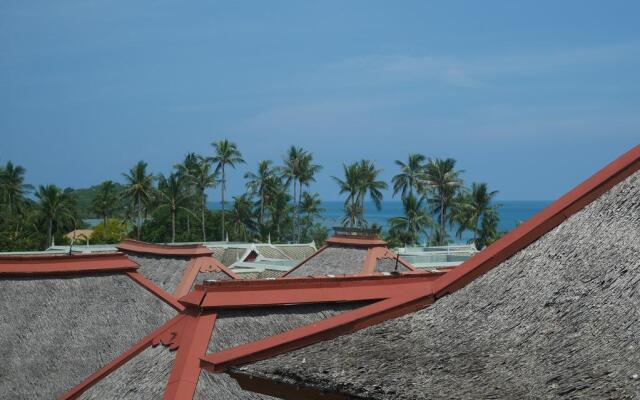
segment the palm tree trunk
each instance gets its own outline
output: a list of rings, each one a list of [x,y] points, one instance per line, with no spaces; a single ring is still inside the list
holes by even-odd
[[[141,199],[139,195],[138,194],[137,203],[138,212],[137,225],[137,240],[140,240],[141,229],[142,221]]]
[[[50,247],[52,243],[52,228],[53,222],[52,218],[49,218],[48,221],[47,241],[47,243],[46,248]]]
[[[225,204],[224,200],[225,178],[225,174],[224,163],[221,170],[222,172],[221,178],[222,176],[221,183],[221,208],[222,212],[221,217],[221,240],[225,241]]]
[[[440,209],[440,245],[444,245],[444,233],[445,221],[444,208],[444,204],[445,203],[441,202]]]
[[[204,188],[201,188],[201,218],[202,238],[203,242],[206,242],[205,221],[205,193]]]
[[[259,222],[262,227],[263,224],[264,204],[264,194],[261,194],[261,202],[260,209]]]
[[[172,215],[172,238],[171,242],[174,243],[175,243],[176,230],[176,210],[174,209],[173,208],[171,213]]]

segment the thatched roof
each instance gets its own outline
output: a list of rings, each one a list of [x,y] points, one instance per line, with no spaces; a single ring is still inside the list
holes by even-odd
[[[139,272],[147,278],[167,292],[174,293],[184,274],[186,267],[190,260],[188,257],[182,257],[166,256],[129,253],[128,257],[140,265]]]
[[[554,398],[563,396],[589,398],[636,398],[640,392],[640,355],[638,351],[640,294],[638,290],[640,257],[640,172],[627,175],[640,167],[640,147],[626,155],[625,162],[614,163],[553,205],[530,224],[436,281],[433,286],[442,298],[429,308],[372,326],[357,332],[235,369],[233,373],[281,385],[294,385],[340,395],[376,399],[478,398]],[[504,260],[492,269],[486,251]],[[629,176],[612,188],[607,187],[617,176]],[[517,246],[524,241],[531,242],[519,251]]]
[[[136,276],[135,265],[122,256],[108,254],[101,256],[69,256],[25,257],[21,259],[2,259],[0,263],[0,380],[0,398],[50,398],[58,396],[69,389],[174,315],[176,311],[166,304],[167,299],[154,296],[153,292],[160,293],[158,288],[151,286],[143,287],[141,282],[131,278]],[[113,263],[120,256],[122,264]]]
[[[314,328],[317,324],[327,322],[359,310],[380,299],[420,287],[433,278],[429,273],[391,276],[327,278],[305,278],[278,280],[213,282],[198,286],[179,301],[187,307],[182,313],[122,353],[119,357],[65,394],[64,399],[83,394],[89,398],[115,399],[120,398],[154,398],[166,393],[180,393],[179,398],[209,398],[266,400],[272,397],[245,391],[229,375],[218,373],[207,373],[201,370],[206,355],[234,353],[239,349],[270,341],[274,337],[284,334],[298,334]],[[176,350],[172,367],[168,367],[168,349]],[[151,346],[163,344],[150,351]],[[402,288],[396,287],[396,281]]]
[[[288,277],[311,276],[341,275],[344,274],[357,274],[362,271],[364,262],[367,252],[367,248],[345,247],[329,247],[320,250],[318,254],[310,258],[286,275]]]
[[[205,280],[219,280],[240,279],[236,274],[213,257],[213,252],[205,246],[200,244],[178,245],[154,244],[131,240],[127,240],[118,244],[118,248],[127,254],[129,258],[133,260],[140,265],[139,272],[167,292],[174,293],[176,297],[181,297],[188,293],[195,285],[201,283]]]
[[[287,278],[310,276],[369,275],[380,273],[399,271],[403,273],[416,270],[412,265],[387,248],[385,242],[375,237],[347,237],[336,235],[327,240],[327,245],[316,252],[282,276]]]

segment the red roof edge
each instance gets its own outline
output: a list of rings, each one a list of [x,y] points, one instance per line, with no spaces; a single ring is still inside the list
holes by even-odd
[[[640,145],[637,145],[567,193],[540,212],[507,234],[484,250],[478,253],[434,282],[436,297],[440,297],[453,292],[463,287],[478,277],[512,256],[557,226],[572,215],[581,210],[611,188],[640,169]]]
[[[325,242],[330,245],[347,246],[361,247],[370,248],[368,247],[386,246],[387,244],[385,241],[377,238],[360,237],[344,236],[338,235],[334,235],[326,240]]]
[[[229,268],[222,264],[221,262],[210,256],[200,256],[192,258],[185,268],[182,278],[175,291],[175,296],[179,298],[188,294],[199,273],[204,272],[220,271],[235,280],[240,280],[241,278]]]
[[[212,371],[221,371],[231,366],[259,360],[359,329],[414,311],[437,299],[462,287],[516,253],[558,225],[567,218],[582,209],[612,187],[640,169],[640,146],[637,146],[613,162],[510,233],[456,268],[432,281],[430,285],[399,297],[395,297],[306,326],[250,343],[205,356],[202,360],[203,367]]]
[[[201,244],[185,245],[176,245],[158,244],[150,243],[129,239],[127,239],[115,246],[120,250],[123,251],[155,255],[193,257],[203,255],[211,255],[214,253],[209,248]]]
[[[127,271],[134,271],[138,268],[137,264],[121,253],[100,253],[98,254],[47,255],[25,256],[0,256],[0,275],[31,275],[66,274],[100,272]]]

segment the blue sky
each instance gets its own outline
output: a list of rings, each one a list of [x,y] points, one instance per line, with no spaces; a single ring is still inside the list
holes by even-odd
[[[340,174],[342,163],[365,158],[375,160],[387,179],[397,172],[393,162],[412,152],[457,159],[467,181],[483,181],[499,191],[501,200],[555,198],[637,143],[640,136],[640,1],[537,1],[533,2],[489,1],[230,1],[29,1],[0,1],[0,163],[12,160],[26,167],[30,183],[83,187],[108,179],[120,180],[120,175],[140,159],[146,160],[154,172],[166,172],[188,152],[211,153],[210,142],[226,137],[237,142],[249,164],[231,173],[230,192],[237,193],[243,190],[242,174],[262,159],[279,160],[291,143],[311,151],[324,169],[312,189],[328,200],[340,198],[330,176]]]

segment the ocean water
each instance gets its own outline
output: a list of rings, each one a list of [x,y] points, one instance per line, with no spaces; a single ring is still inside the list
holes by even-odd
[[[500,201],[501,206],[499,209],[500,220],[498,228],[501,231],[510,231],[520,223],[528,219],[551,203],[550,201]],[[377,210],[372,202],[365,202],[365,218],[370,226],[375,223],[385,228],[388,228],[388,220],[393,217],[403,215],[402,204],[400,201],[384,201],[381,210]],[[336,226],[340,226],[344,213],[343,209],[344,203],[341,201],[324,201],[322,204],[323,211],[321,221],[323,225],[329,228]],[[467,232],[460,240],[454,239],[454,232],[449,232],[451,238],[457,241],[465,242],[470,239],[471,235]],[[219,202],[210,202],[208,206],[212,209],[219,209]]]

